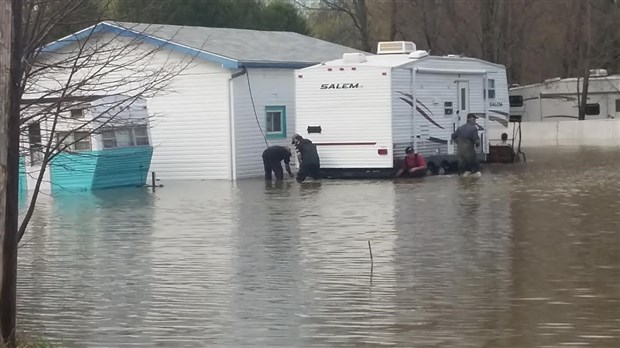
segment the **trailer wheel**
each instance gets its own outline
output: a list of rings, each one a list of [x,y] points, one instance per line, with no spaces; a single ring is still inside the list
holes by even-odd
[[[440,169],[439,167],[438,171],[440,175],[444,175],[450,172],[450,165],[447,161],[443,161],[441,164]]]
[[[435,175],[439,174],[439,169],[435,163],[431,162],[427,164],[427,175]]]

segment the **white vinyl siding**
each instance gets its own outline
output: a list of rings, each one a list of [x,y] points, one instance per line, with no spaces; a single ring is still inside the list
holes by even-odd
[[[324,65],[297,70],[296,75],[296,132],[318,144],[318,148],[322,168],[393,168],[392,145],[392,111],[390,79],[392,69],[377,67],[358,67],[354,70],[348,67],[341,70],[336,65],[330,69]],[[308,134],[308,126],[320,126],[322,130],[321,134],[316,133]],[[388,155],[378,155],[378,149],[387,149]],[[331,145],[320,145],[325,142]],[[320,87],[326,84],[326,88]]]
[[[236,177],[238,179],[263,176],[263,170],[262,153],[268,145],[274,145],[291,146],[289,135],[293,134],[295,129],[294,80],[294,70],[282,69],[248,69],[247,74],[241,75],[233,79],[234,111],[234,117]],[[286,128],[278,134],[274,132],[270,134],[267,124],[267,114],[269,110],[274,111],[279,110],[284,112]],[[251,84],[252,98],[248,86],[248,77]]]
[[[154,149],[151,170],[156,172],[161,179],[230,179],[230,140],[228,90],[228,81],[229,73],[205,62],[200,61],[175,79],[171,87],[175,92],[161,95],[148,100],[149,113],[153,115],[150,128]]]

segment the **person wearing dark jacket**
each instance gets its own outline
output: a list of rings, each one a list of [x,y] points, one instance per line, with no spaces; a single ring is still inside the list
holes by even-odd
[[[478,134],[478,128],[476,124],[477,115],[471,113],[467,115],[467,123],[462,125],[453,133],[451,137],[457,144],[457,155],[459,162],[459,173],[463,174],[466,172],[475,173],[479,171],[479,165],[476,153],[475,148],[480,145],[480,138]]]
[[[269,146],[262,154],[265,173],[265,180],[270,181],[272,180],[272,170],[275,175],[277,181],[283,180],[283,170],[281,165],[281,161],[284,161],[286,170],[291,177],[293,177],[293,174],[290,168],[290,159],[292,155],[291,151],[288,147],[280,146]]]
[[[316,147],[309,139],[305,139],[299,135],[294,135],[292,143],[296,148],[300,162],[300,168],[297,174],[296,180],[300,183],[304,181],[309,176],[315,180],[320,179],[320,159]]]

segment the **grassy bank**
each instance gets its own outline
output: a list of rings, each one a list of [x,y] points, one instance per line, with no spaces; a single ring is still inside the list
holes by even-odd
[[[17,348],[60,348],[64,347],[60,344],[51,342],[41,338],[35,338],[28,336],[18,335],[17,340]],[[0,348],[5,348],[5,347],[0,340]]]

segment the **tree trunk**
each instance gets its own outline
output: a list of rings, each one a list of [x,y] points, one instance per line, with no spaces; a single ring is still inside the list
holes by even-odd
[[[12,25],[10,70],[9,97],[9,109],[7,126],[8,150],[7,155],[6,178],[5,212],[4,221],[0,221],[4,228],[4,235],[2,247],[3,251],[2,274],[2,286],[0,290],[0,327],[3,340],[10,347],[15,347],[16,301],[17,246],[18,214],[19,162],[19,132],[21,88],[21,75],[22,43],[21,37],[22,15],[22,0],[3,0],[4,6],[13,6],[8,13],[12,13],[12,19],[7,22],[2,21],[3,25]]]
[[[392,1],[390,5],[390,41],[394,41],[396,37],[398,29],[398,18],[397,5],[397,1]]]
[[[582,94],[580,100],[578,120],[585,120],[589,86],[590,69],[591,49],[591,7],[589,1],[584,1],[583,3],[586,8],[586,26],[587,34],[585,39],[586,51],[582,71],[584,71],[584,76]]]
[[[371,52],[372,48],[370,44],[370,32],[368,20],[368,11],[365,0],[355,0],[355,13],[359,22],[359,28],[361,36],[362,45],[363,51]]]
[[[494,54],[496,42],[495,18],[494,14],[496,5],[493,0],[480,0],[480,12],[482,47],[481,46],[482,54],[482,59],[493,62],[495,62],[496,58]]]

